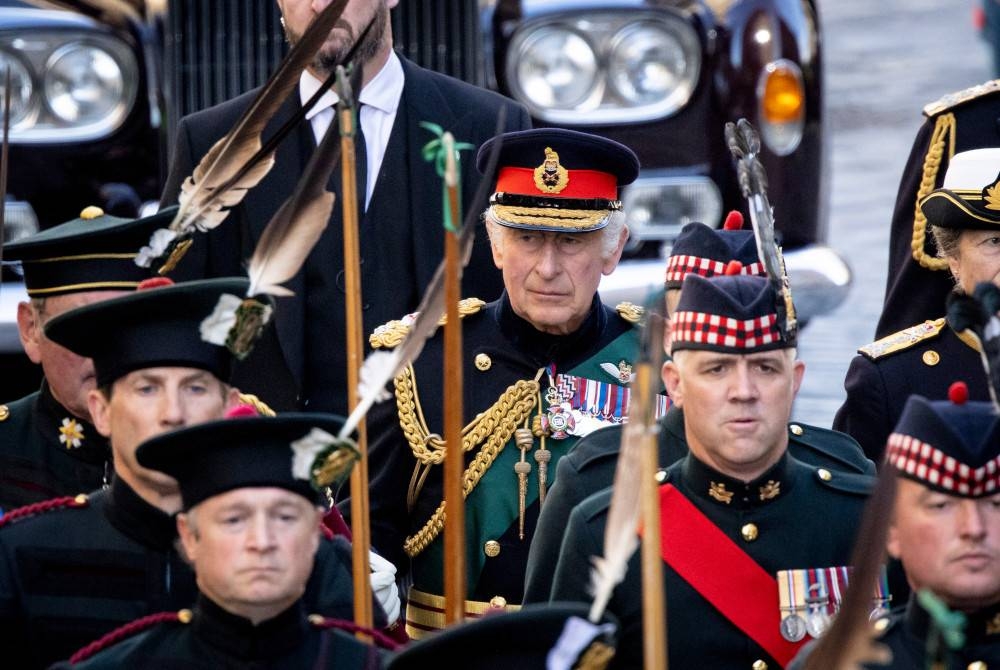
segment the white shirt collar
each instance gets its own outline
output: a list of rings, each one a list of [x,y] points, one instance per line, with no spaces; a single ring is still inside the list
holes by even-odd
[[[359,97],[360,102],[388,114],[395,114],[400,101],[404,82],[404,76],[402,66],[395,51],[391,51],[386,63],[370,82],[363,88]],[[305,69],[300,77],[299,88],[300,100],[303,105],[319,90],[324,82]],[[339,97],[332,89],[328,89],[321,97],[315,106],[307,112],[306,119],[311,120],[315,115],[339,102]]]

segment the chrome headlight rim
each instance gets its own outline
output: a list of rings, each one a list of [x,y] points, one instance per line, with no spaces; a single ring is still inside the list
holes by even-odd
[[[547,123],[575,126],[587,126],[638,123],[667,119],[684,109],[697,92],[702,74],[703,60],[703,39],[696,26],[681,14],[672,10],[644,10],[626,14],[601,10],[592,12],[562,14],[534,19],[520,26],[512,38],[506,57],[506,76],[511,95],[527,107],[532,116]],[[517,67],[524,55],[523,47],[534,33],[554,28],[581,34],[598,56],[600,71],[592,94],[600,99],[586,98],[586,104],[571,108],[539,104],[538,100],[525,92],[525,83],[518,73]],[[651,27],[671,36],[681,48],[690,65],[676,90],[654,102],[629,107],[611,84],[610,66],[613,50],[629,33]]]
[[[30,66],[15,51],[0,47],[0,92],[3,88],[4,60],[20,69],[23,73],[22,79],[26,82],[28,90],[23,109],[13,114],[10,123],[12,133],[30,123],[37,116],[38,104],[35,94],[37,88],[33,79]],[[2,108],[0,108],[0,119],[2,119]],[[13,70],[11,80],[15,81]],[[12,109],[14,103],[12,98]]]
[[[692,97],[700,75],[702,63],[701,44],[696,33],[685,22],[680,29],[677,20],[658,21],[641,20],[630,22],[619,29],[612,40],[612,48],[608,58],[609,83],[623,99],[629,96],[620,84],[621,78],[615,76],[614,67],[622,50],[631,46],[642,32],[657,31],[674,42],[671,47],[676,46],[685,57],[685,68],[677,78],[679,83],[657,101],[644,104],[650,106],[655,106],[663,116],[671,116],[684,106]]]
[[[121,66],[113,55],[99,46],[83,41],[76,41],[64,44],[54,50],[47,60],[42,80],[42,89],[47,107],[58,119],[68,124],[88,125],[97,121],[79,122],[79,116],[73,117],[67,114],[62,105],[58,103],[57,98],[66,97],[67,93],[58,93],[53,90],[61,82],[55,79],[55,75],[63,67],[64,63],[80,54],[84,54],[91,62],[90,70],[95,70],[93,61],[100,59],[116,68],[114,86],[118,89],[114,93],[116,98],[110,105],[106,105],[97,118],[101,120],[119,114],[128,92],[128,86]],[[73,84],[72,90],[79,90],[81,81],[77,80]]]
[[[17,56],[28,66],[32,84],[31,106],[33,115],[11,129],[11,145],[48,145],[99,142],[114,136],[129,120],[137,103],[142,82],[139,56],[128,42],[107,31],[84,28],[63,29],[56,27],[16,33],[0,30],[0,51]],[[45,86],[50,58],[68,46],[81,44],[103,52],[113,61],[124,83],[123,92],[115,105],[102,117],[78,123],[68,123],[54,112],[46,97]],[[19,43],[29,43],[30,49],[22,48]]]
[[[593,71],[588,73],[579,68],[578,73],[589,80],[586,86],[579,87],[584,90],[569,103],[578,106],[593,98],[596,91],[598,73],[600,69],[600,58],[588,36],[571,26],[558,22],[545,22],[529,31],[519,31],[511,41],[509,54],[518,54],[517,58],[507,58],[507,79],[511,86],[513,95],[531,110],[547,109],[545,103],[541,102],[537,93],[530,92],[521,72],[529,53],[545,40],[559,37],[576,40],[584,48],[592,61]]]

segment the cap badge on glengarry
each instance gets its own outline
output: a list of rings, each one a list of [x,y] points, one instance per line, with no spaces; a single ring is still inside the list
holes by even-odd
[[[998,176],[997,180],[983,189],[983,196],[985,203],[985,208],[989,210],[996,211],[1000,210],[1000,176]]]
[[[545,158],[543,163],[534,169],[534,181],[537,188],[544,193],[558,193],[565,189],[569,182],[568,171],[560,165],[558,153],[554,151],[549,147],[545,147]]]

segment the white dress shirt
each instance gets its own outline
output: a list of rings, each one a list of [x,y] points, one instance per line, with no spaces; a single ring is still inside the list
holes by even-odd
[[[398,57],[393,50],[384,66],[362,90],[359,97],[361,105],[360,122],[365,141],[368,172],[365,188],[365,208],[369,204],[387,147],[401,97],[404,83],[403,69]],[[334,90],[327,90],[312,109],[305,115],[311,124],[318,145],[334,118],[334,106],[340,99]],[[324,83],[307,71],[303,71],[298,85],[303,106]]]

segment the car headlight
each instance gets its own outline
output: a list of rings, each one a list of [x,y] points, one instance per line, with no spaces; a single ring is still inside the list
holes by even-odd
[[[11,143],[59,143],[89,141],[107,137],[121,126],[131,110],[137,96],[139,77],[138,64],[130,46],[111,35],[96,31],[76,30],[26,31],[22,29],[16,34],[0,33],[0,86],[2,86],[3,68],[11,62],[13,83]]]
[[[11,89],[10,126],[15,127],[25,119],[31,110],[32,81],[27,68],[21,60],[15,55],[0,50],[0,92],[5,86],[6,70],[10,70]]]
[[[542,107],[574,108],[592,96],[597,72],[597,57],[587,40],[576,32],[561,26],[551,26],[535,31],[523,42],[522,55],[516,67],[517,79],[521,84],[525,95],[530,98],[533,104]]]
[[[689,100],[695,80],[691,76],[691,71],[700,68],[700,45],[691,31],[670,31],[663,25],[646,22],[629,24],[615,36],[615,45],[611,53],[608,70],[610,80],[616,92],[631,105],[657,104],[672,97],[683,102]],[[693,38],[693,42],[683,43]]]
[[[598,12],[549,17],[526,23],[513,36],[507,57],[507,78],[513,96],[528,107],[532,115],[547,122],[572,125],[600,125],[612,123],[640,122],[669,117],[684,107],[691,98],[700,76],[702,44],[698,35],[688,21],[670,10],[622,13]]]
[[[121,69],[113,57],[102,49],[85,44],[70,44],[59,49],[50,57],[45,74],[44,88],[49,107],[56,116],[67,123],[88,124],[106,118],[122,105],[125,86]]]

